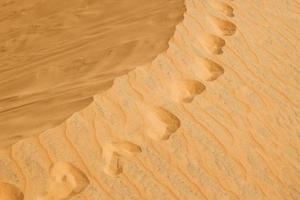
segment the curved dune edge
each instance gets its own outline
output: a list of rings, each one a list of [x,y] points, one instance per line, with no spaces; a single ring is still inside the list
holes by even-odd
[[[170,41],[168,50],[162,53],[149,65],[137,68],[126,75],[116,78],[112,88],[99,95],[94,95],[94,101],[85,109],[76,113],[59,126],[48,130],[36,137],[22,140],[13,145],[10,151],[1,157],[14,167],[7,167],[8,173],[16,174],[14,182],[22,189],[26,199],[35,199],[43,193],[48,190],[49,170],[54,163],[63,162],[76,166],[76,171],[82,171],[85,186],[84,190],[72,191],[73,199],[122,199],[125,195],[126,199],[257,199],[267,197],[273,199],[280,199],[281,195],[276,189],[286,195],[290,195],[284,187],[289,179],[294,180],[293,172],[289,171],[283,176],[270,171],[273,186],[265,185],[252,176],[248,176],[245,164],[229,153],[236,151],[233,144],[233,136],[229,130],[224,131],[217,136],[211,133],[207,136],[201,135],[197,130],[202,126],[201,119],[197,119],[197,113],[190,107],[201,94],[210,92],[210,84],[218,79],[226,70],[221,64],[215,61],[213,57],[223,53],[223,48],[226,44],[226,37],[234,35],[237,27],[230,19],[234,16],[234,10],[228,1],[211,1],[210,5],[194,0],[186,0],[186,11],[183,21],[177,25],[174,35]],[[228,175],[226,180],[220,180],[217,176],[221,174],[220,169],[228,169]],[[192,165],[192,162],[201,163],[204,172]],[[180,151],[185,151],[196,158],[192,161]],[[209,9],[213,9],[218,14],[214,16],[210,14]],[[218,158],[214,162],[206,158],[211,156]],[[170,146],[170,152],[164,148],[166,144]],[[190,152],[189,148],[197,149],[197,152]],[[182,144],[184,140],[189,141],[187,146]],[[137,186],[145,189],[142,194]],[[198,147],[199,141],[205,144]],[[168,152],[176,157],[170,158]],[[279,189],[282,185],[284,192]],[[167,166],[170,161],[172,167]],[[184,139],[178,139],[179,135]],[[293,160],[290,166],[294,166]]]
[[[183,12],[185,11],[184,0],[155,0],[142,3],[138,0],[121,0],[117,2],[110,0],[75,0],[75,2],[66,2],[60,5],[60,0],[45,1],[33,0],[20,3],[10,0],[0,2],[0,55],[0,131],[0,149],[10,146],[20,140],[32,136],[59,125],[76,112],[82,110],[92,102],[94,94],[98,94],[108,89],[112,86],[114,78],[124,75],[138,66],[150,63],[160,53],[167,49],[167,45],[174,32],[176,26],[182,19]]]
[[[23,159],[17,155],[22,151],[30,151],[29,143],[38,142],[48,153],[55,145],[48,144],[50,138],[59,134],[64,134],[64,138],[75,151],[84,151],[88,154],[94,154],[98,157],[104,173],[114,177],[122,173],[123,167],[120,158],[124,157],[129,158],[143,151],[139,144],[145,136],[154,141],[167,140],[180,128],[181,124],[180,120],[171,110],[183,103],[191,103],[195,97],[201,94],[206,88],[205,84],[215,80],[224,73],[224,68],[204,55],[220,55],[225,44],[224,36],[233,35],[236,28],[234,24],[227,20],[215,17],[207,13],[199,13],[197,7],[206,6],[201,3],[187,0],[183,21],[177,25],[173,36],[170,40],[168,49],[156,57],[150,65],[139,67],[127,74],[116,78],[112,87],[103,93],[94,96],[94,101],[85,109],[74,114],[67,120],[59,126],[48,130],[36,137],[21,140],[12,146],[12,155],[16,160]],[[215,1],[209,6],[229,17],[233,17],[233,9],[228,3]],[[25,188],[26,198],[51,199],[47,193],[43,195],[36,190]],[[204,20],[216,32],[210,32],[204,29],[198,21]],[[88,145],[92,141],[89,148],[78,150],[80,141]],[[143,118],[143,123],[139,122],[139,117]],[[125,123],[125,118],[131,122]],[[54,151],[64,151],[58,148]],[[197,51],[191,49],[197,47]],[[100,128],[106,130],[100,132]],[[86,176],[90,174],[85,171]],[[54,161],[49,156],[49,160]]]

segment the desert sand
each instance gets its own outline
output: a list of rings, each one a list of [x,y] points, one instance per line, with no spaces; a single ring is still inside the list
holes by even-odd
[[[0,133],[0,146],[8,146],[16,141],[36,134],[58,125],[64,121],[75,112],[82,109],[91,103],[94,95],[110,87],[115,77],[125,74],[138,66],[151,62],[160,53],[167,49],[169,40],[173,34],[176,26],[182,19],[185,7],[183,0],[154,0],[150,1],[130,0],[121,0],[117,1],[107,0],[76,0],[63,2],[59,0],[44,1],[38,0],[10,1],[0,3],[0,53],[0,130],[6,130]]]
[[[143,9],[139,10],[140,1],[124,1],[121,12],[104,12],[97,30],[82,27],[80,35],[53,35],[53,41],[41,39],[31,43],[44,48],[43,41],[54,46],[43,51],[32,47],[40,55],[36,60],[24,55],[23,60],[13,60],[9,57],[17,53],[3,52],[1,60],[16,62],[1,66],[1,105],[3,110],[1,114],[0,199],[9,200],[99,200],[119,199],[172,200],[279,199],[300,199],[300,127],[299,122],[300,82],[300,2],[296,0],[279,1],[221,0],[186,0],[182,1],[143,1],[142,6],[151,6],[149,13],[156,17],[154,21],[143,15],[135,32],[124,27],[136,20],[132,19],[125,20],[123,14],[138,9],[137,13],[127,15],[137,17],[146,13]],[[91,66],[84,62],[82,67],[73,67],[72,61],[81,56],[98,58],[98,47],[110,40],[119,39],[116,43],[121,44],[129,40],[137,41],[151,32],[147,45],[137,45],[131,52],[129,46],[119,45],[113,52],[123,51],[112,56],[103,48],[102,60]],[[105,34],[105,26],[120,28],[114,22],[125,28],[116,31],[118,37],[111,33]],[[82,38],[88,37],[91,46],[74,48]],[[97,4],[90,4],[83,13],[97,13]],[[70,4],[56,3],[51,6],[67,10]],[[51,67],[66,62],[69,70],[61,71],[61,67]],[[20,49],[21,56],[30,52],[29,48]],[[118,7],[116,1],[110,1],[112,6]],[[0,39],[13,36],[6,33]],[[91,18],[85,21],[94,25]],[[99,41],[93,37],[99,33]],[[43,106],[50,110],[45,114]],[[61,19],[60,14],[53,21]],[[69,43],[64,47],[60,42]],[[162,9],[161,15],[155,12]],[[89,100],[81,102],[80,98]]]

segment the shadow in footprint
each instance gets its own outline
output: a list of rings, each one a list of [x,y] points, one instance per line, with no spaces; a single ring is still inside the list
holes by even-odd
[[[224,39],[215,35],[209,34],[205,34],[203,37],[202,42],[203,46],[208,52],[208,53],[216,55],[222,54],[223,52],[222,48],[224,47],[226,43]]]
[[[227,20],[222,19],[214,16],[210,16],[212,17],[210,18],[212,23],[215,27],[220,33],[221,34],[224,36],[229,36],[233,35],[236,31],[236,27],[237,28],[235,24]]]
[[[155,107],[148,111],[145,111],[145,127],[146,125],[145,133],[147,136],[155,140],[167,140],[174,133],[175,133],[180,126],[180,121],[175,115],[163,108],[159,107]]]
[[[170,88],[171,94],[170,94],[175,102],[179,102],[188,103],[192,102],[193,100],[196,96],[201,94],[205,89],[205,85],[203,85],[200,81],[194,80],[181,80],[183,81],[179,81],[173,82],[170,86]]]
[[[202,70],[201,71],[199,70],[201,72],[200,77],[201,78],[206,81],[213,81],[215,80],[224,73],[224,71],[223,67],[211,60],[206,58],[203,58],[201,62],[202,62],[201,65]]]
[[[142,150],[140,146],[128,141],[123,141],[119,142],[112,142],[105,145],[104,144],[103,151],[103,155],[105,162],[104,168],[104,172],[108,175],[112,176],[116,176],[121,173],[122,173],[123,170],[121,165],[119,159],[122,156],[126,157],[130,157],[142,152]]]

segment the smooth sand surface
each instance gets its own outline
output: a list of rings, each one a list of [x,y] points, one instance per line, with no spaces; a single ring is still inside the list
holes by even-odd
[[[0,152],[0,191],[7,191],[10,199],[41,200],[65,199],[74,200],[154,200],[261,200],[300,200],[300,140],[299,136],[300,72],[299,66],[300,60],[300,1],[208,0],[185,0],[186,9],[183,20],[178,24],[168,44],[168,48],[156,56],[151,63],[142,65],[119,77],[115,78],[112,87],[94,96],[89,105],[75,113],[60,125],[17,142]]]
[[[167,48],[167,44],[174,32],[175,26],[182,20],[184,9],[183,0],[100,0],[75,0],[69,1],[53,0],[49,1],[35,0],[27,0],[25,1],[5,1],[0,3],[0,131],[0,146],[6,146],[22,138],[38,134],[38,133],[61,123],[73,113],[86,107],[92,100],[92,96],[110,87],[114,78],[126,73],[138,66],[152,61],[156,56]]]

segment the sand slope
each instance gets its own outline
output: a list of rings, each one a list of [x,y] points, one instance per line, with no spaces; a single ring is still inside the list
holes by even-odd
[[[0,130],[6,130],[0,134],[1,146],[8,145],[20,139],[33,135],[60,124],[75,112],[84,108],[92,101],[92,96],[111,86],[114,78],[126,73],[138,66],[152,61],[156,56],[167,48],[168,41],[174,33],[175,25],[181,21],[184,10],[183,0],[155,0],[151,1],[129,0],[114,1],[110,0],[79,0],[69,1],[53,0],[49,1],[33,0],[25,1],[1,1],[0,8]]]
[[[300,199],[299,112],[299,43],[300,23],[299,18],[300,4],[293,1],[280,2],[254,1],[208,1],[185,0],[187,10],[183,21],[178,25],[166,51],[157,56],[151,64],[140,67],[114,80],[112,88],[94,97],[92,103],[84,109],[74,114],[64,123],[37,136],[20,141],[1,153],[0,176],[1,182],[12,184],[25,194],[25,200],[58,198],[79,199],[183,199],[195,200],[204,199]],[[51,188],[63,188],[59,194],[55,194]]]

